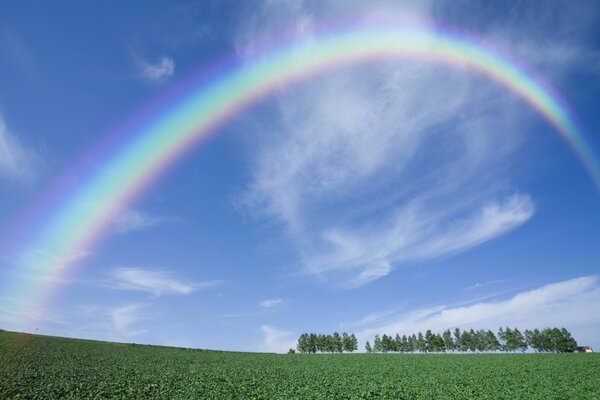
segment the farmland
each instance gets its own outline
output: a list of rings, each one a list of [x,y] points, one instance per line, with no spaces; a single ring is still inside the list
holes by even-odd
[[[220,399],[228,398],[275,399],[314,398],[319,399],[435,399],[600,399],[600,354],[437,354],[416,355],[404,354],[285,355],[225,352],[102,342],[20,334],[0,331],[0,398],[187,398]]]

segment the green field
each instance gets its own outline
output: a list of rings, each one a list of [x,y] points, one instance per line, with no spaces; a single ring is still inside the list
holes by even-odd
[[[101,342],[0,332],[0,398],[77,398],[108,398],[289,399],[301,398],[324,399],[600,399],[600,354],[476,354],[454,355],[353,354],[337,355],[284,355],[224,352]]]

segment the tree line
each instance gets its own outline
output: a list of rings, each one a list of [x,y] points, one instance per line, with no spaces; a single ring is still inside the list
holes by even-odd
[[[550,328],[527,330],[523,333],[517,328],[512,329],[508,327],[504,329],[500,327],[497,334],[490,330],[466,330],[462,331],[456,327],[453,332],[447,330],[440,334],[427,330],[424,336],[421,332],[410,335],[403,335],[397,334],[393,337],[385,334],[383,336],[375,335],[372,347],[368,340],[365,345],[366,353],[379,352],[385,353],[390,352],[412,353],[417,352],[427,353],[456,352],[492,352],[503,351],[508,352],[525,351],[530,348],[537,352],[574,352],[578,344],[566,328]]]
[[[333,353],[352,352],[358,349],[358,342],[356,336],[353,334],[344,333],[340,335],[337,331],[332,334],[326,334],[304,333],[298,338],[297,349],[299,353],[309,353],[326,352]]]

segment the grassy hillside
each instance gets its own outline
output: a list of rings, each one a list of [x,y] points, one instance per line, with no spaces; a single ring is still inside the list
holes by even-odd
[[[284,355],[222,352],[80,340],[0,332],[0,398],[111,398],[292,399],[296,398],[327,399],[487,399],[600,399],[600,354],[524,354],[460,355],[384,355],[380,354],[320,355]]]

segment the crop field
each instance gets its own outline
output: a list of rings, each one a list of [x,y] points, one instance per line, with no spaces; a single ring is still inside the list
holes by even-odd
[[[75,399],[98,398],[298,399],[560,399],[600,399],[600,354],[436,354],[416,355],[398,354],[285,355],[224,352],[101,342],[0,332],[0,398],[70,398]]]

